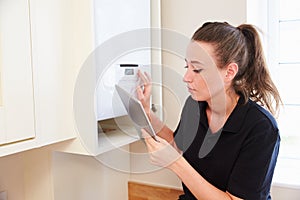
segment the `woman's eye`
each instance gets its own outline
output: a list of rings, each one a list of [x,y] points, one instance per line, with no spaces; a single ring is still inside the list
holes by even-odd
[[[204,69],[193,69],[193,72],[198,73],[199,73]],[[189,67],[188,65],[183,68],[187,69],[189,68]]]
[[[193,72],[198,73],[199,73],[203,70],[201,69],[194,69]]]

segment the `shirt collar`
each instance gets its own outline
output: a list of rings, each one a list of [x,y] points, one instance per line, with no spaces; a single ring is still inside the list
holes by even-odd
[[[237,104],[227,120],[223,128],[223,132],[237,133],[240,129],[243,124],[247,113],[249,108],[249,104],[247,101],[245,104],[244,98],[241,96],[239,99]],[[199,101],[200,115],[200,122],[204,127],[208,128],[208,124],[206,112],[207,102],[201,101]]]
[[[250,106],[249,102],[245,102],[244,98],[241,96],[237,104],[227,120],[223,128],[223,131],[235,133],[237,133],[241,128],[244,123],[245,118]]]

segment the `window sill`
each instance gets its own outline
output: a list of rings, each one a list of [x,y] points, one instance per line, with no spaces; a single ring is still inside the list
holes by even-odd
[[[274,174],[273,181],[273,186],[289,188],[298,189],[300,189],[300,159],[295,159],[279,157],[277,163]]]

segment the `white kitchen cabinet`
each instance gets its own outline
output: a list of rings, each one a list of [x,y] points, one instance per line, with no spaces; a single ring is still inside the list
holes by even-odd
[[[135,130],[126,120],[122,120],[121,124],[125,123],[121,131],[119,129],[105,133],[101,132],[95,114],[96,107],[94,99],[97,95],[95,90],[97,86],[95,60],[88,60],[95,51],[97,46],[115,36],[132,30],[151,27],[151,0],[112,1],[104,0],[19,0],[0,0],[0,7],[0,75],[0,131],[0,156],[6,155],[71,139],[78,138],[75,143],[91,155],[96,155],[130,143],[138,140]],[[131,56],[125,58],[124,62],[129,61],[144,64],[150,64],[151,60],[150,50],[147,50],[146,56],[141,60],[135,59]],[[83,83],[79,83],[82,70],[88,62],[92,62],[92,66],[83,79]],[[71,152],[77,152],[77,147],[73,149],[67,145],[61,149]],[[78,112],[77,101],[82,101],[79,110],[79,119],[74,114]],[[112,46],[113,50],[117,50],[119,46]],[[79,98],[73,94],[78,91]],[[146,40],[150,42],[150,35]],[[128,135],[128,131],[135,136]],[[90,98],[93,101],[85,101]],[[130,39],[129,44],[133,44]]]
[[[6,155],[71,139],[77,136],[74,122],[73,109],[73,91],[78,71],[91,50],[92,38],[89,23],[91,19],[91,11],[92,5],[89,1],[63,0],[0,0],[0,103],[0,156]]]
[[[75,12],[75,8],[78,1],[70,0],[30,0],[31,19],[32,29],[32,54],[34,66],[33,72],[34,74],[34,82],[36,114],[36,120],[37,138],[38,142],[41,146],[62,141],[76,137],[73,115],[73,92],[76,75],[81,63],[77,62],[76,54],[77,48],[82,48],[78,44],[76,36],[79,28],[76,22],[80,17],[80,12]],[[77,39],[82,41],[82,38]]]
[[[32,140],[36,136],[35,132],[34,109],[34,98],[31,49],[31,36],[29,10],[29,5],[27,0],[1,0],[0,3],[0,146],[0,155],[4,146],[21,141]]]

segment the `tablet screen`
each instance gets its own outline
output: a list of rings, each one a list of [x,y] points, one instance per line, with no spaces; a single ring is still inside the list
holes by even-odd
[[[129,116],[133,123],[134,123],[135,127],[139,129],[138,131],[140,131],[140,129],[144,129],[157,141],[155,132],[152,126],[140,101],[131,94],[124,89],[118,85],[115,85],[116,90]]]

